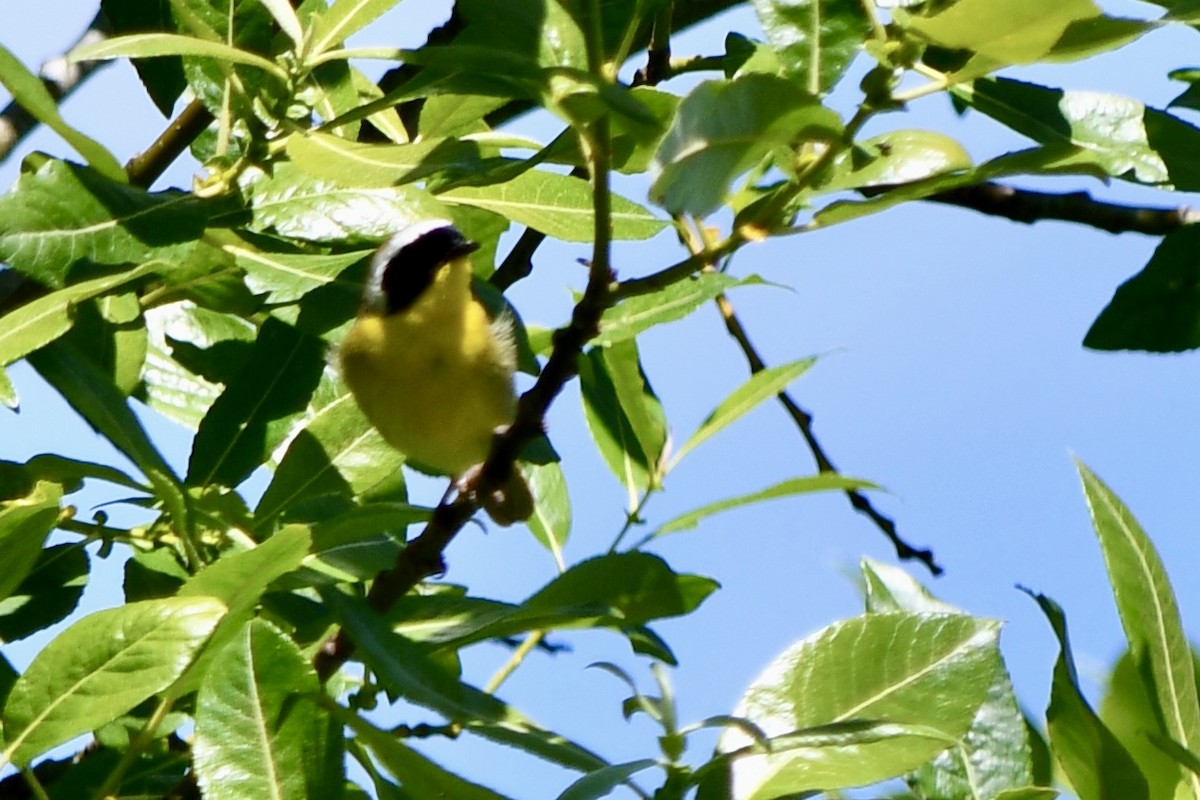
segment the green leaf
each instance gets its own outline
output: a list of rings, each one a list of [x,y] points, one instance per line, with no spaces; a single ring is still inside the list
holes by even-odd
[[[41,650],[10,692],[3,713],[6,748],[2,759],[23,766],[52,747],[109,722],[170,685],[183,673],[226,610],[213,598],[164,598],[96,612],[79,620]]]
[[[281,30],[291,39],[298,52],[303,46],[303,33],[301,23],[297,16],[296,11],[288,0],[259,0],[269,11]]]
[[[246,284],[253,293],[266,295],[265,302],[274,304],[295,302],[312,290],[328,285],[338,280],[338,276],[348,268],[369,258],[372,251],[362,250],[327,255],[292,252],[273,252],[260,249],[246,239],[232,238],[221,245],[222,249],[233,257],[237,266],[244,270]]]
[[[591,771],[607,765],[605,761],[562,735],[538,727],[513,708],[492,695],[467,684],[446,669],[445,660],[434,660],[427,651],[394,632],[361,601],[351,602],[341,594],[330,592],[324,595],[335,607],[356,644],[363,659],[383,686],[395,695],[416,704],[433,710],[450,720],[462,722],[467,729],[481,736],[525,750],[553,763],[580,771]]]
[[[631,508],[635,506],[639,493],[659,481],[661,452],[647,453],[642,448],[630,414],[634,414],[651,421],[664,418],[661,406],[648,385],[644,383],[639,392],[634,385],[623,385],[623,392],[619,392],[609,362],[610,350],[605,348],[591,348],[577,360],[586,422],[599,451],[612,472],[627,490]],[[621,353],[614,353],[612,358],[619,359]],[[630,402],[630,409],[625,409],[624,402]]]
[[[653,470],[652,479],[657,482],[659,469],[667,446],[668,436],[668,425],[661,402],[655,394],[643,369],[635,340],[627,339],[604,348],[600,355],[607,375],[611,382],[620,411],[622,425],[627,428],[636,447],[635,451],[646,455],[646,465]]]
[[[178,526],[186,525],[188,517],[187,500],[177,477],[152,442],[125,398],[102,372],[79,355],[62,340],[29,354],[28,361],[67,401],[85,421],[135,464],[152,485],[158,498]]]
[[[1179,764],[1195,774],[1200,775],[1200,756],[1185,748],[1170,738],[1155,734],[1151,734],[1151,740],[1153,744]]]
[[[1065,91],[1007,79],[993,79],[958,85],[950,89],[953,95],[1011,128],[1043,144],[1060,146],[1068,144],[1082,148],[1108,175],[1149,184],[1170,183],[1176,190],[1193,191],[1200,189],[1200,168],[1190,156],[1200,145],[1200,129],[1162,111],[1147,107],[1134,99],[1100,92]]]
[[[151,3],[144,0],[102,0],[100,5],[112,28],[112,33],[119,35],[154,30],[169,30],[175,27],[168,0],[157,0]],[[162,59],[136,59],[132,62],[147,93],[163,117],[169,117],[177,100],[187,85],[180,59],[166,58]]]
[[[56,289],[70,282],[72,266],[79,262],[100,265],[140,264],[152,260],[175,264],[184,259],[204,230],[208,216],[206,203],[191,195],[173,191],[151,193],[107,179],[93,170],[50,159],[35,171],[22,174],[13,190],[0,198],[0,259],[22,273]]]
[[[482,186],[463,186],[440,193],[437,197],[443,201],[486,209],[558,239],[573,242],[590,242],[594,236],[592,190],[588,182],[580,178],[537,170],[529,170],[504,183]],[[641,206],[615,194],[612,198],[612,237],[618,240],[643,240],[653,237],[666,227],[666,223]]]
[[[747,718],[773,738],[821,726],[848,726],[843,735],[770,754],[744,755],[733,762],[735,796],[749,800],[763,800],[819,788],[826,790],[869,784],[912,770],[966,734],[994,679],[998,661],[997,648],[998,622],[959,614],[889,613],[868,615],[836,623],[785,650],[748,689],[734,715]],[[754,743],[742,732],[731,728],[721,739],[720,750],[727,752]],[[855,727],[865,728],[862,735],[855,737]],[[862,665],[859,669],[846,670],[848,664]]]
[[[657,619],[686,615],[695,610],[719,585],[714,581],[701,576],[675,573],[661,558],[644,553],[609,553],[591,558],[572,567],[521,604],[521,617],[544,618],[556,627],[587,625],[592,616],[608,617],[627,625],[638,625]],[[572,619],[572,612],[579,617]]]
[[[996,798],[1005,792],[1019,789],[1035,783],[1032,752],[1025,718],[1017,701],[1011,679],[998,649],[996,652],[995,679],[960,745],[947,750],[906,777],[906,783],[920,795],[930,797],[963,797]],[[863,559],[861,570],[865,581],[868,613],[914,612],[963,613],[935,598],[918,582],[899,568]]]
[[[322,54],[345,40],[349,36],[368,25],[397,4],[400,0],[335,0],[328,9],[315,15],[313,21],[313,28],[309,50],[312,55]]]
[[[521,463],[520,468],[534,498],[533,515],[525,522],[538,541],[551,552],[560,570],[564,568],[562,551],[571,529],[571,505],[564,474],[560,465],[556,461],[544,465]]]
[[[1056,759],[1080,800],[1102,800],[1115,797],[1142,800],[1149,797],[1147,783],[1133,758],[1091,708],[1080,689],[1069,640],[1065,614],[1057,603],[1046,595],[1030,593],[1048,619],[1059,642],[1060,652],[1055,666],[1050,701],[1046,714],[1048,732]]]
[[[812,93],[817,94],[831,88],[844,73],[860,50],[870,31],[870,23],[861,0],[755,0],[754,6],[764,31],[786,69]]]
[[[0,366],[0,403],[11,410],[16,410],[19,406],[19,399],[15,389],[3,366]]]
[[[48,481],[39,481],[23,496],[0,502],[0,562],[6,566],[0,573],[0,599],[8,598],[18,587],[34,567],[42,550],[43,544],[58,522],[62,495],[62,486]]]
[[[961,610],[934,597],[927,588],[901,568],[864,557],[859,564],[863,579],[867,613],[909,612],[962,613]]]
[[[820,475],[789,479],[775,484],[763,490],[713,502],[674,518],[660,526],[642,542],[671,533],[694,528],[704,519],[717,513],[764,501],[821,491],[846,491],[878,488],[874,483],[833,473],[825,473]]]
[[[831,167],[829,180],[818,187],[819,191],[826,192],[874,186],[890,186],[915,182],[951,172],[961,172],[973,168],[969,153],[955,140],[942,134],[931,131],[901,129],[884,134],[856,143],[836,156]]]
[[[1059,0],[1050,4],[1039,0],[1008,0],[1000,4],[989,0],[959,0],[933,16],[924,18],[910,18],[907,27],[933,43],[952,49],[967,49],[1005,64],[1026,64],[1039,60],[1051,51],[1071,24],[1100,17],[1101,11],[1092,0]]]
[[[681,102],[675,120],[661,144],[655,160],[661,171],[651,188],[650,197],[672,214],[704,216],[717,209],[726,198],[734,180],[770,154],[775,157],[775,165],[790,173],[796,144],[808,140],[830,140],[839,137],[842,125],[836,114],[820,105],[819,101],[784,78],[763,74],[749,74],[730,81],[708,81],[700,84]]]
[[[594,344],[606,347],[633,338],[652,327],[684,318],[701,306],[734,287],[763,284],[762,279],[756,276],[739,279],[724,273],[711,272],[700,274],[689,280],[675,282],[657,291],[623,300],[617,305],[605,311],[600,320],[599,332],[593,340]]]
[[[190,485],[203,486],[215,483],[231,487],[237,486],[256,468],[264,464],[271,452],[282,442],[294,423],[303,413],[325,366],[324,351],[320,341],[270,317],[263,325],[248,360],[208,411],[193,442],[187,480]]]
[[[762,402],[782,392],[793,381],[809,369],[816,358],[806,358],[762,370],[756,373],[721,402],[677,452],[672,463],[677,465],[688,452],[747,413]]]
[[[322,688],[310,663],[291,640],[264,620],[253,620],[240,628],[239,635],[223,648],[210,665],[196,698],[194,753],[195,777],[205,797],[211,800],[299,800],[330,796],[343,782],[341,760],[329,757],[329,717],[316,698]]]
[[[331,494],[345,497],[370,496],[375,488],[399,479],[403,456],[384,441],[379,433],[362,414],[348,390],[340,386],[341,392],[333,401],[322,407],[292,439],[255,511],[256,524],[261,530],[276,516],[308,498]]]
[[[1155,800],[1162,798],[1173,798],[1182,787],[1183,775],[1178,764],[1152,743],[1151,735],[1160,735],[1161,726],[1154,703],[1132,655],[1127,650],[1115,663],[1108,677],[1108,687],[1100,707],[1100,716],[1103,723],[1116,737],[1138,766],[1149,788],[1149,796]]]
[[[557,800],[597,800],[609,796],[610,792],[625,783],[632,775],[658,765],[654,759],[642,759],[632,762],[610,765],[589,773],[578,779],[559,795]]]
[[[145,58],[169,56],[194,56],[215,59],[219,61],[256,67],[284,81],[288,79],[287,72],[283,68],[255,53],[215,41],[168,33],[144,33],[109,38],[94,43],[82,45],[66,55],[71,61],[106,60],[121,58]]]
[[[392,734],[383,732],[355,714],[347,712],[342,715],[343,720],[390,774],[402,783],[404,797],[410,800],[442,800],[447,797],[456,800],[505,800],[505,797],[481,785],[470,782],[447,770],[421,754],[403,744]]]
[[[1150,260],[1142,270],[1120,286],[1109,303],[1092,324],[1083,341],[1085,347],[1101,350],[1141,350],[1153,352],[1176,352],[1200,348],[1200,260],[1196,255],[1200,240],[1200,225],[1186,225],[1167,234],[1158,245]]]
[[[585,37],[573,16],[556,0],[513,0],[500,4],[485,0],[462,0],[459,10],[467,22],[466,28],[455,41],[470,46],[527,59],[531,58],[541,67],[570,67],[582,70],[587,68]]]
[[[58,544],[40,551],[37,562],[20,583],[6,598],[0,601],[0,640],[7,643],[22,639],[64,619],[75,609],[86,585],[89,569],[88,554],[81,544]]]
[[[1139,670],[1153,687],[1153,695],[1162,719],[1162,733],[1190,750],[1200,750],[1200,701],[1197,694],[1192,652],[1182,625],[1176,600],[1164,567],[1151,541],[1128,509],[1104,483],[1082,463],[1077,463],[1093,523],[1101,548],[1124,630]],[[1193,774],[1189,776],[1193,793],[1200,797],[1200,776]]]
[[[419,220],[446,216],[445,208],[424,190],[411,186],[380,188],[354,188],[311,178],[289,162],[275,164],[270,177],[259,176],[243,186],[252,211],[252,228],[259,231],[273,230],[282,236],[314,241],[381,242],[397,231]]]
[[[425,138],[419,142],[404,144],[372,144],[348,141],[339,137],[316,133],[293,135],[287,139],[287,156],[301,169],[314,178],[338,182],[343,185],[362,187],[385,187],[412,182],[440,172],[475,174],[483,171],[483,162],[478,145],[473,142],[456,139]]]
[[[68,125],[59,112],[57,103],[40,78],[32,73],[4,46],[0,44],[0,82],[8,91],[13,101],[27,112],[36,120],[55,131],[82,156],[97,173],[111,180],[121,183],[128,182],[124,169],[114,156],[100,143]]]

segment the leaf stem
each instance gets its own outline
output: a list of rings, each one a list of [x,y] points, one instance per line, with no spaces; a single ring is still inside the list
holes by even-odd
[[[95,800],[108,800],[119,787],[125,774],[153,738],[158,728],[174,704],[175,696],[168,691],[145,724],[132,740],[115,767],[94,795]]]
[[[500,667],[483,688],[483,691],[489,694],[494,694],[504,682],[536,647],[542,642],[546,634],[545,630],[537,630],[531,632],[514,651],[506,663]]]

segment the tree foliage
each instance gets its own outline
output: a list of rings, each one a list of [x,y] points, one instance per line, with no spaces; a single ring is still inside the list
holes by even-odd
[[[1051,218],[1163,237],[1151,261],[1099,313],[1083,344],[1093,348],[1176,351],[1200,347],[1194,214],[1175,208],[1138,208],[1006,186],[1005,179],[1104,177],[1177,193],[1200,189],[1200,130],[1177,113],[1104,93],[1059,90],[998,75],[1012,65],[1082,61],[1163,29],[1197,22],[1192,4],[1163,2],[1159,18],[1113,18],[1089,0],[754,0],[766,41],[729,30],[723,53],[675,53],[672,34],[736,4],[661,0],[457,0],[450,20],[417,49],[353,48],[399,0],[103,0],[104,36],[69,54],[81,65],[130,58],[155,106],[176,119],[126,163],[58,115],[56,88],[0,47],[0,79],[29,123],[51,127],[79,158],[26,153],[18,182],[0,198],[0,366],[25,359],[133,468],[49,454],[0,466],[0,636],[9,643],[69,620],[20,674],[0,655],[0,760],[17,771],[0,783],[5,797],[500,798],[424,754],[419,737],[470,733],[578,774],[558,797],[579,800],[621,791],[659,798],[787,798],[903,779],[907,798],[1035,799],[1067,788],[1084,800],[1200,797],[1200,712],[1193,657],[1165,571],[1150,540],[1115,494],[1082,464],[1079,472],[1130,651],[1098,713],[1080,692],[1062,608],[1035,595],[1061,645],[1043,737],[1020,710],[998,646],[1000,624],[945,605],[899,568],[864,560],[865,614],[834,623],[783,651],[724,716],[681,721],[664,666],[676,660],[657,622],[699,612],[717,581],[676,570],[648,546],[732,507],[809,492],[842,492],[890,538],[899,556],[940,570],[931,552],[909,544],[870,502],[871,482],[838,474],[788,390],[814,359],[765,364],[741,324],[729,296],[762,279],[730,271],[731,256],[763,239],[856,223],[903,203],[938,201],[1027,222]],[[513,317],[531,387],[484,465],[433,509],[410,503],[403,462],[361,415],[328,358],[353,317],[370,252],[399,227],[431,217],[451,218],[480,248],[472,257],[481,296]],[[631,688],[623,710],[660,726],[659,752],[620,764],[536,723],[498,694],[504,674],[482,689],[463,674],[459,652],[487,641],[514,646],[512,668],[556,630],[605,629],[650,659],[653,690],[612,663],[599,664]],[[683,458],[761,403],[778,398],[811,445],[818,470],[737,497],[721,498],[635,536],[648,501]],[[528,529],[552,554],[560,573],[519,603],[504,603],[440,581],[443,550],[516,465],[537,499]],[[638,352],[638,336],[715,302],[753,373],[677,446]],[[595,446],[628,495],[627,521],[608,550],[568,565],[561,550],[573,525],[565,481],[573,452],[556,453],[544,414],[576,377]],[[525,330],[504,291],[519,281],[557,282],[532,260],[547,237],[590,247],[586,282],[557,331]],[[903,127],[906,104],[936,93],[1029,139],[1028,146],[979,164],[947,133]],[[77,516],[69,498],[89,482],[117,486],[151,521],[129,526]],[[679,260],[615,277],[611,246],[667,233],[679,238]],[[193,432],[186,470],[170,465],[133,410],[135,400]],[[76,613],[90,571],[114,569],[122,555],[124,605]],[[561,133],[544,143],[506,131],[503,122],[532,110],[551,114]],[[165,167],[189,147],[202,169],[193,187],[152,189]],[[436,722],[382,728],[370,710],[401,701]],[[685,754],[691,736],[719,728],[717,751],[699,759]],[[649,203],[613,191],[613,174],[642,176]],[[1190,85],[1171,106],[1195,110],[1195,69],[1173,74]],[[19,391],[0,368],[0,401],[16,409]],[[400,63],[376,83],[363,73],[369,60]],[[832,92],[856,98],[848,114],[830,105]],[[369,786],[347,779],[353,761]]]

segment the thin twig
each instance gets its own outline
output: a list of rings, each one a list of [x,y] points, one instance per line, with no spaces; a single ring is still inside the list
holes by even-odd
[[[104,61],[72,62],[63,54],[44,63],[39,70],[39,76],[48,92],[57,100],[62,101],[99,69],[110,62]],[[0,113],[0,161],[7,159],[17,145],[38,126],[38,121],[14,101],[9,103]],[[67,51],[86,45],[97,43],[111,36],[111,27],[106,14],[102,10],[97,12],[85,31]]]
[[[937,564],[932,550],[915,548],[900,537],[894,521],[877,510],[866,495],[856,490],[847,490],[845,494],[854,509],[868,517],[884,534],[892,544],[898,557],[903,560],[917,560],[924,564],[933,575],[940,575],[944,570]],[[836,467],[822,446],[813,429],[813,416],[796,402],[787,391],[781,391],[776,397],[794,422],[811,452],[820,472],[837,472]],[[752,374],[762,371],[766,365],[751,341],[727,296],[719,295],[716,301],[727,330],[744,354]]]
[[[147,189],[191,144],[215,119],[200,100],[193,100],[146,150],[130,159],[126,165],[126,170],[133,184]]]

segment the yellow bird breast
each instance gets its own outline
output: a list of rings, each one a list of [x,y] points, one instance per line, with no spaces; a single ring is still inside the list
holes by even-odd
[[[415,465],[429,471],[456,476],[486,459],[495,429],[511,424],[516,409],[512,380],[515,359],[506,321],[492,322],[478,301],[446,302],[445,285],[433,286],[433,294],[406,311],[390,315],[366,314],[359,317],[342,342],[340,353],[343,376],[366,417],[390,444],[405,453]]]

